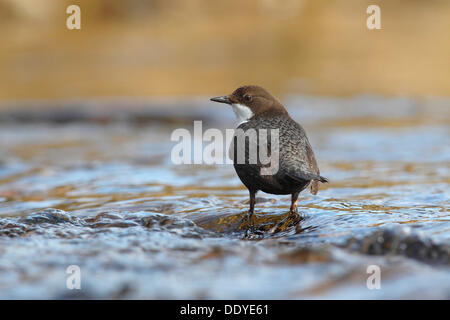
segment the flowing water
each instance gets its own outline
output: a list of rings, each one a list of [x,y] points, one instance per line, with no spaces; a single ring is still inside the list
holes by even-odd
[[[203,128],[234,128],[233,110],[203,99],[171,102],[125,101],[74,101],[59,109],[46,108],[45,101],[26,112],[17,107],[0,113],[0,298],[188,298],[286,299],[309,298],[433,298],[450,299],[450,240],[449,187],[450,177],[450,100],[434,98],[420,100],[364,96],[346,99],[291,96],[284,99],[292,116],[305,127],[316,154],[322,174],[331,180],[314,196],[305,191],[299,197],[300,220],[288,219],[289,197],[258,193],[253,230],[243,218],[248,208],[248,192],[241,184],[231,165],[174,165],[171,159],[172,142],[169,137],[175,128],[192,129],[194,120],[203,120]],[[81,290],[67,288],[67,268],[71,265],[79,266],[81,274]],[[374,268],[380,270],[380,289],[372,289]]]

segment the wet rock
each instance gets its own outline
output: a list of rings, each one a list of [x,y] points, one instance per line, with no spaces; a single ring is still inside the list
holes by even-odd
[[[206,235],[212,235],[208,231],[203,229],[196,225],[193,221],[185,219],[168,216],[163,214],[158,214],[154,213],[149,216],[143,217],[141,220],[141,224],[145,227],[156,231],[160,230],[164,230],[181,235],[182,237],[193,238],[200,238]]]
[[[171,229],[178,227],[192,226],[196,225],[191,221],[177,218],[173,218],[163,214],[152,214],[150,215],[142,218],[141,221],[142,225],[148,228],[153,228],[158,226],[162,226],[166,228]]]
[[[126,217],[120,214],[107,212],[103,212],[91,218],[84,219],[84,224],[89,227],[94,229],[103,228],[126,228],[139,226],[139,223],[130,219],[126,219]]]
[[[124,218],[123,215],[118,214],[114,213],[107,212],[103,212],[93,217],[95,218],[88,218],[84,220],[87,222],[98,222],[106,219],[111,220],[120,220]]]
[[[26,224],[36,224],[47,223],[51,224],[68,223],[74,223],[78,221],[74,218],[64,211],[57,209],[50,208],[39,212],[31,214],[21,219],[20,221]]]
[[[18,223],[17,219],[9,218],[3,218],[5,219],[0,219],[0,236],[15,237],[17,237],[23,235],[27,233],[35,230],[36,229],[32,227],[22,223]]]
[[[160,202],[162,203],[153,203],[147,210],[153,211],[156,212],[163,214],[170,214],[174,213],[175,206],[171,203],[164,203]]]
[[[288,213],[279,214],[275,213],[256,213],[249,217],[245,211],[244,213],[222,214],[210,214],[196,217],[195,223],[205,229],[216,233],[232,235],[246,240],[256,240],[270,238],[276,238],[296,233],[296,231],[303,219],[300,215],[293,216]]]
[[[127,228],[132,227],[139,226],[139,224],[131,221],[117,221],[113,222],[101,221],[103,222],[98,222],[87,224],[88,227],[97,229],[98,228]]]
[[[355,251],[371,255],[399,255],[433,264],[450,264],[450,246],[445,244],[436,244],[429,238],[425,238],[420,233],[414,232],[410,227],[402,227],[398,228],[389,228],[377,231],[361,239],[349,239],[344,246]]]

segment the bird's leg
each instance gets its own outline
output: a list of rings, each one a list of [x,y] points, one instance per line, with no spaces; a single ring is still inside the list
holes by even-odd
[[[245,216],[243,220],[243,221],[247,227],[247,232],[249,232],[251,230],[253,230],[253,221],[252,216],[253,218],[255,204],[256,200],[256,192],[252,191],[249,191],[250,200],[249,202],[250,206],[249,210]]]
[[[256,192],[250,191],[249,190],[250,196],[250,208],[248,214],[249,212],[249,216],[253,215],[254,211],[255,204],[256,200]]]
[[[292,194],[291,201],[290,214],[294,214],[297,215],[297,204],[299,193],[300,192],[296,192]]]

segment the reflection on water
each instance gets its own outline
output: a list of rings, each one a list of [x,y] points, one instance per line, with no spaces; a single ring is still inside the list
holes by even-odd
[[[450,217],[448,212],[450,159],[448,100],[418,103],[412,100],[367,98],[344,100],[289,97],[290,111],[307,129],[322,171],[332,182],[323,186],[318,195],[301,194],[299,204],[302,220],[288,219],[289,198],[258,193],[254,229],[243,218],[248,206],[247,192],[229,165],[207,166],[174,166],[170,160],[170,134],[174,128],[192,126],[191,117],[182,118],[187,109],[152,110],[153,116],[137,113],[142,121],[137,125],[132,113],[105,121],[89,121],[89,116],[60,124],[57,116],[47,121],[33,115],[1,114],[0,144],[0,298],[7,298],[413,298],[450,298]],[[206,103],[195,109],[197,119],[205,119],[205,126],[233,127],[232,110],[218,108],[211,116],[210,105]],[[66,290],[66,267],[73,264],[80,265],[82,272],[82,291]],[[382,273],[381,290],[368,290],[366,267],[373,264],[380,266]],[[180,117],[176,122],[167,121],[174,112]]]

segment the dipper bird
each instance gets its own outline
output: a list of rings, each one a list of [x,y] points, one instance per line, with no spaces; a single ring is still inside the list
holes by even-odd
[[[250,85],[238,88],[231,95],[211,98],[212,101],[231,105],[239,123],[230,147],[230,151],[236,173],[249,191],[250,197],[250,205],[249,216],[253,215],[254,211],[256,193],[260,190],[266,193],[281,195],[291,194],[290,214],[297,215],[297,200],[300,192],[310,185],[312,194],[317,194],[320,182],[324,183],[329,181],[321,175],[311,146],[304,129],[290,117],[283,105],[266,90],[260,86]],[[269,166],[259,158],[252,162],[252,153],[259,153],[261,149],[270,156],[274,156],[272,148],[272,138],[273,134],[278,134],[278,157],[277,170],[270,174],[261,170]],[[262,144],[264,135],[260,135],[262,128],[267,134],[266,146]],[[239,136],[238,132],[244,135],[244,145],[239,144]],[[256,138],[248,133],[252,129],[257,133]]]

